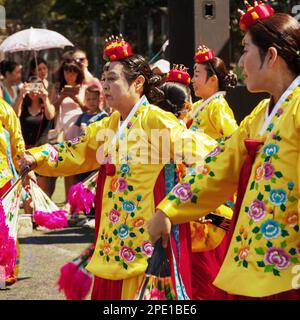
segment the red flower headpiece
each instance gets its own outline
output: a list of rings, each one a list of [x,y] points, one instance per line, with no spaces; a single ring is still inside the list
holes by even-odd
[[[256,23],[259,20],[263,20],[273,15],[274,15],[274,10],[270,5],[266,4],[261,1],[254,1],[254,6],[252,6],[247,2],[249,1],[244,1],[247,9],[246,13],[240,9],[238,10],[241,16],[240,17],[240,28],[244,31],[248,31],[249,27]]]
[[[168,72],[166,79],[167,82],[176,82],[181,83],[187,86],[190,84],[191,80],[191,78],[188,72],[187,73],[188,68],[187,68],[183,65],[178,65],[174,64],[172,69]]]
[[[200,64],[208,61],[213,59],[215,56],[215,55],[214,51],[210,49],[204,45],[200,45],[202,46],[199,46],[195,54],[194,59],[195,62]]]
[[[106,44],[104,49],[103,58],[103,59],[107,61],[112,61],[110,62],[121,60],[129,57],[133,54],[131,45],[123,39],[122,34],[118,37],[112,36],[107,39],[106,40]]]

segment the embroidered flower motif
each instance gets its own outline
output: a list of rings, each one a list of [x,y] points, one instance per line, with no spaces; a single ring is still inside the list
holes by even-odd
[[[295,227],[298,223],[298,212],[296,211],[292,211],[294,212],[290,212],[286,215],[285,220],[285,224],[289,226],[290,227]]]
[[[277,115],[282,115],[283,113],[283,109],[279,108],[281,109],[278,109],[277,113],[279,114]]]
[[[5,179],[6,178],[8,177],[8,171],[5,167],[2,171],[2,175]]]
[[[246,246],[242,248],[241,248],[238,253],[238,256],[240,260],[246,260],[249,254],[250,248],[250,246]]]
[[[125,200],[127,201],[123,201],[122,205],[122,209],[127,212],[130,213],[134,212],[136,209],[136,207],[133,201],[129,201]]]
[[[49,159],[50,162],[57,162],[58,160],[58,155],[59,153],[57,149],[56,148],[56,147],[50,145],[46,145],[46,151],[48,151]]]
[[[127,189],[128,185],[126,180],[122,178],[118,179],[118,191],[123,192]]]
[[[127,164],[122,164],[120,167],[120,171],[123,173],[129,173],[130,171],[130,166]]]
[[[258,165],[255,171],[255,178],[254,178],[256,182],[258,182],[262,180],[265,174],[265,170],[263,165],[259,164],[261,165]]]
[[[265,214],[266,214],[266,210],[265,205],[262,201],[255,199],[250,206],[248,214],[248,216],[256,222],[264,218]]]
[[[287,198],[286,193],[283,189],[274,189],[270,191],[269,200],[271,203],[278,206],[279,205],[286,203]]]
[[[206,175],[207,174],[211,171],[210,170],[209,166],[205,165],[198,167],[197,173]]]
[[[114,177],[111,181],[110,186],[110,190],[111,192],[115,192],[117,191],[119,186],[118,179]]]
[[[105,244],[103,248],[103,251],[105,255],[109,255],[110,251],[110,247],[109,244]]]
[[[72,144],[76,144],[80,142],[81,137],[79,136],[76,137],[67,141],[68,142],[70,142]]]
[[[114,224],[118,223],[120,220],[120,212],[116,211],[118,210],[112,209],[111,209],[109,213],[109,220]]]
[[[139,193],[137,196],[137,201],[141,201],[142,197]]]
[[[263,234],[264,238],[269,240],[272,239],[279,237],[281,234],[281,229],[278,222],[270,219],[266,221],[261,225],[261,230]]]
[[[133,225],[135,228],[139,228],[143,226],[145,223],[145,219],[141,217],[138,217],[133,220]]]
[[[151,257],[154,249],[150,241],[144,241],[142,244],[141,250],[146,256]]]
[[[124,239],[128,237],[129,233],[129,227],[127,225],[123,224],[121,224],[118,229],[118,232],[119,238]]]
[[[185,182],[177,185],[173,188],[172,193],[182,201],[180,202],[186,202],[191,199],[192,199],[193,195],[190,185],[190,184]]]
[[[209,157],[213,157],[217,155],[221,152],[221,150],[220,146],[218,146],[208,154]]]
[[[267,162],[265,163],[264,164],[264,177],[267,181],[268,180],[273,176],[275,172],[275,168],[274,167],[271,163]]]
[[[279,149],[279,146],[275,144],[270,144],[266,145],[263,149],[264,154],[267,156],[272,156],[278,153]]]
[[[121,258],[127,262],[132,262],[134,261],[136,256],[136,252],[131,248],[126,246],[123,246],[120,251],[119,254]]]
[[[294,186],[294,184],[291,180],[289,183],[288,181],[288,188],[289,190],[293,190]]]
[[[271,265],[276,265],[278,269],[286,269],[290,264],[290,257],[283,249],[271,247],[271,248],[268,249],[264,257],[265,262],[266,262]]]
[[[161,291],[160,292],[158,288],[155,288],[151,290],[150,295],[151,300],[167,300],[167,297],[165,296],[165,292]]]

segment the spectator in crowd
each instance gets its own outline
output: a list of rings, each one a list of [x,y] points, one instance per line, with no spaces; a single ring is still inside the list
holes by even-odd
[[[80,49],[76,49],[73,53],[73,55],[72,55],[76,62],[81,64],[84,74],[84,84],[88,86],[89,86],[93,85],[98,87],[100,91],[100,106],[102,109],[104,97],[103,90],[101,83],[98,78],[94,77],[90,72],[88,69],[88,65],[89,65],[87,57],[86,52]]]
[[[50,102],[47,91],[42,81],[36,77],[31,77],[27,83],[20,89],[20,93],[18,99],[17,98],[18,103],[16,106],[16,113],[20,120],[22,132],[24,139],[26,148],[30,148],[34,146],[38,146],[48,142],[48,133],[55,115],[55,107]],[[50,190],[49,186],[51,182],[49,177],[39,176],[38,181],[39,186],[50,196]]]
[[[78,127],[83,131],[85,127],[97,121],[99,121],[108,116],[108,114],[100,108],[100,93],[101,95],[99,88],[96,86],[91,86],[86,89],[85,98],[85,105],[86,111],[81,114],[77,120],[75,124]],[[82,181],[88,177],[91,173],[91,172],[81,174],[77,175],[78,179],[78,181]]]
[[[32,77],[33,76],[38,76],[39,79],[43,81],[45,88],[49,91],[47,92],[51,92],[50,89],[48,79],[48,65],[46,61],[42,57],[38,57],[37,60],[33,59],[31,60],[30,65],[29,75],[28,78]],[[36,65],[37,63],[37,67]]]
[[[102,87],[100,82],[99,79],[98,79],[92,75],[88,69],[88,65],[89,65],[87,57],[86,52],[80,49],[75,49],[77,50],[73,51],[73,55],[72,55],[76,62],[81,64],[84,74],[84,84],[88,85],[88,86],[92,85],[96,85],[102,92]]]
[[[80,64],[76,63],[73,58],[70,61],[70,55],[68,54],[63,61],[57,73],[58,80],[55,86],[55,92],[53,101],[56,111],[56,116],[54,129],[49,131],[49,142],[53,143],[74,138],[81,132],[78,127],[74,125],[81,114],[82,114],[84,106],[85,85],[83,84],[84,80],[84,74]],[[65,190],[67,196],[69,188],[76,182],[75,176],[65,177]],[[50,188],[54,191],[55,184]]]
[[[101,109],[100,105],[101,101],[100,97],[101,93],[98,87],[94,85],[87,87],[85,94],[85,102],[84,106],[86,110],[80,115],[75,124],[77,126],[81,128],[83,128],[88,125],[96,121],[99,121],[108,115],[106,112]]]
[[[13,106],[18,96],[19,90],[19,85],[21,81],[21,72],[22,66],[19,64],[13,61],[8,60],[4,60],[0,62],[0,71],[2,75],[4,78],[1,84],[0,89],[0,97],[4,99],[7,103]]]

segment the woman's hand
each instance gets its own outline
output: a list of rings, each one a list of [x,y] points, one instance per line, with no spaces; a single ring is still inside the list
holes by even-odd
[[[44,84],[43,86],[39,92],[40,93],[38,93],[42,100],[45,102],[46,100],[49,96],[48,90],[44,87]]]
[[[21,87],[19,93],[19,95],[23,100],[25,97],[29,92],[28,87],[26,82],[24,82],[24,83]]]
[[[29,181],[31,180],[36,183],[37,183],[37,178],[34,172],[35,171],[30,171],[24,178],[22,181],[22,184],[27,193],[28,193],[29,187],[30,189],[30,185]]]
[[[70,98],[82,108],[84,107],[83,101],[80,99],[79,94],[72,94],[74,95],[70,95]]]
[[[204,217],[199,218],[198,221],[199,223],[204,224],[208,224],[212,223],[212,220],[210,219],[206,219],[205,215]]]
[[[157,209],[153,217],[147,224],[148,231],[150,236],[150,240],[153,244],[162,237],[162,244],[163,248],[166,248],[168,244],[169,238],[169,236],[171,232],[171,222],[167,215],[162,211],[158,209]]]
[[[37,164],[35,159],[30,153],[26,152],[25,151],[20,157],[19,163],[20,173],[21,174],[29,168],[30,170],[34,170],[32,169],[36,168]]]

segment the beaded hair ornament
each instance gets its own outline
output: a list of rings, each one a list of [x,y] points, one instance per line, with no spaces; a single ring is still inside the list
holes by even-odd
[[[240,14],[240,27],[243,31],[247,31],[249,28],[251,26],[259,21],[263,20],[269,17],[274,15],[274,10],[271,6],[267,4],[262,1],[254,1],[254,6],[250,5],[248,1],[244,1],[246,7],[246,11],[245,13],[243,10],[237,9]]]
[[[125,59],[133,55],[132,48],[130,44],[124,40],[123,36],[120,33],[120,36],[116,36],[112,35],[104,41],[106,42],[103,55],[103,59],[111,62]]]
[[[181,64],[180,65],[176,64],[174,64],[172,69],[168,72],[166,79],[167,82],[176,82],[181,83],[187,86],[190,84],[191,80],[191,78],[188,72],[187,73],[188,68]]]
[[[195,53],[194,60],[195,62],[200,64],[208,61],[213,59],[215,56],[215,55],[214,51],[209,48],[208,47],[204,45],[200,45],[197,49]]]

